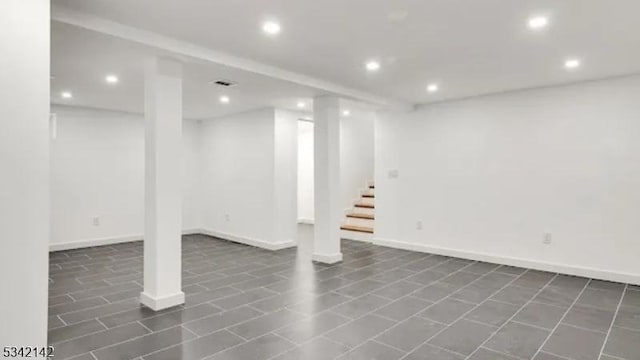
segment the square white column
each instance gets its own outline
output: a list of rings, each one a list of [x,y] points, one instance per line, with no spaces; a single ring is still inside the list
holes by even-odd
[[[336,97],[319,97],[314,99],[314,193],[315,203],[313,261],[331,264],[342,261],[342,256],[340,244],[340,221],[342,214],[340,199],[341,190],[340,185],[340,99]]]
[[[49,227],[49,144],[50,64],[50,0],[1,0],[0,5],[0,97],[0,255],[0,346],[37,347],[47,346],[48,253],[50,232]]]
[[[182,68],[180,63],[167,59],[155,58],[146,63],[145,74],[145,222],[144,247],[144,290],[140,298],[141,303],[154,310],[160,310],[184,303],[185,296],[181,289],[181,279],[182,275],[181,262],[182,196],[181,192],[182,126]]]

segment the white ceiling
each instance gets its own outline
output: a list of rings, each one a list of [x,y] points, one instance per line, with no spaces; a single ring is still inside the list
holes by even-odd
[[[52,27],[52,57],[51,72],[54,77],[51,81],[51,103],[105,109],[137,113],[142,113],[144,105],[144,81],[143,70],[145,60],[156,55],[177,57],[170,53],[72,26],[53,22]],[[179,57],[183,64],[184,118],[195,119],[212,118],[269,106],[293,110],[300,110],[296,104],[301,101],[308,105],[303,110],[310,111],[312,107],[312,98],[323,93],[314,89],[210,63],[205,63],[185,57]],[[224,88],[208,84],[213,79],[225,79],[237,82],[234,87]],[[119,81],[118,85],[108,85],[105,80],[107,74],[118,75]],[[218,98],[223,95],[231,97],[230,104],[221,104]],[[60,94],[64,91],[70,91],[73,95],[73,99],[63,99]]]
[[[371,93],[411,103],[423,103],[519,89],[552,85],[640,72],[640,0],[313,0],[52,0],[56,4],[215,50],[243,57]],[[527,19],[535,15],[549,16],[550,27],[535,33],[527,27]],[[260,27],[264,20],[277,20],[282,26],[282,33],[273,37],[265,36]],[[563,67],[564,59],[574,56],[581,58],[584,65],[576,71],[567,72]],[[364,61],[377,58],[383,64],[380,72],[371,74],[364,71]],[[441,89],[437,94],[428,94],[424,88],[431,82],[439,82]],[[249,91],[239,87],[238,91]]]

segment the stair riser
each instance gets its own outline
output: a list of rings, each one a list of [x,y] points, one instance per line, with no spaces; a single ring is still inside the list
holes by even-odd
[[[359,202],[365,204],[373,204],[375,203],[375,199],[373,198],[366,198],[362,197],[364,198],[359,199]]]
[[[373,227],[375,222],[374,221],[374,220],[367,219],[353,218],[347,217],[346,224],[348,225],[352,225],[369,227]]]
[[[351,240],[368,242],[372,242],[373,238],[373,234],[368,233],[364,233],[351,231],[341,230],[341,238]]]
[[[351,212],[355,212],[365,214],[375,215],[375,209],[369,208],[365,208],[355,207],[349,210]]]

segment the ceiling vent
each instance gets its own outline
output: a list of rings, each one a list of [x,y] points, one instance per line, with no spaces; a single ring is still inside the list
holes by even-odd
[[[228,80],[223,79],[219,79],[217,80],[213,80],[209,82],[209,84],[218,86],[227,87],[235,86],[236,84],[235,82]]]

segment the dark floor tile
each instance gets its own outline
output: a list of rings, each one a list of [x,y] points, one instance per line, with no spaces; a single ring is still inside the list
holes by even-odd
[[[436,302],[452,294],[460,289],[461,287],[457,285],[450,284],[438,282],[415,292],[413,296],[421,298],[429,301]]]
[[[567,311],[567,309],[551,305],[531,302],[520,310],[513,320],[516,321],[532,325],[552,330],[559,322]]]
[[[455,293],[451,295],[451,299],[452,298],[475,304],[479,304],[483,302],[494,294],[498,290],[493,288],[484,286],[476,283],[473,283],[461,289]]]
[[[640,290],[632,290],[628,289],[626,292],[622,301],[622,304],[626,306],[631,306],[640,307]]]
[[[447,274],[430,270],[426,270],[409,277],[405,280],[425,285],[431,284],[447,276]]]
[[[234,326],[227,328],[231,332],[245,339],[252,339],[263,335],[297,321],[301,320],[308,316],[285,309],[275,312],[260,316]]]
[[[137,300],[131,301],[108,304],[76,312],[60,315],[61,319],[68,324],[72,324],[95,318],[101,317],[135,309],[142,307]]]
[[[62,327],[52,330],[48,331],[48,344],[52,345],[72,339],[78,337],[105,330],[106,328],[95,319],[91,319],[83,322],[67,326]]]
[[[368,342],[345,354],[337,358],[339,360],[368,360],[375,359],[396,360],[401,358],[405,353],[380,343],[373,341],[368,341]]]
[[[580,293],[582,289],[568,288],[564,288],[553,286],[547,286],[535,297],[533,301],[567,308],[573,304]]]
[[[449,261],[443,263],[432,268],[431,270],[444,273],[449,274],[456,272],[468,267],[475,262],[474,261],[453,258]]]
[[[196,337],[195,335],[181,327],[175,327],[159,332],[153,333],[134,339],[93,352],[95,356],[98,360],[112,360],[133,359],[162,349],[167,347],[187,341]]]
[[[56,296],[48,298],[48,305],[50,309],[53,306],[71,302],[75,301],[74,300],[74,299],[67,295],[58,295],[60,296]]]
[[[212,334],[192,340],[176,345],[144,357],[144,360],[199,360],[245,342],[245,340],[225,330],[221,330]]]
[[[511,318],[519,309],[519,307],[514,305],[497,302],[489,300],[483,303],[464,317],[467,319],[472,320],[494,326],[498,327],[501,326]]]
[[[191,295],[187,295],[185,299],[185,306],[192,306],[207,302],[214,300],[223,298],[241,293],[238,289],[233,288],[229,286],[224,286],[226,287],[221,287],[201,292]]]
[[[390,303],[391,300],[374,295],[368,294],[347,302],[335,307],[331,311],[350,318],[358,318]]]
[[[138,287],[131,290],[127,290],[106,295],[103,296],[103,298],[110,302],[118,302],[129,299],[137,299],[140,297],[140,293],[144,290],[143,289],[140,285]]]
[[[133,323],[127,325],[80,337],[55,345],[55,359],[67,358],[82,354],[122,342],[134,338],[150,333],[143,326],[137,323]]]
[[[517,286],[513,285],[509,285],[490,298],[491,299],[504,302],[510,303],[516,305],[523,305],[530,301],[537,293],[539,290],[537,289]]]
[[[372,294],[384,297],[390,299],[395,300],[410,294],[423,287],[421,285],[413,282],[403,281],[399,281],[384,287],[376,291]]]
[[[286,307],[294,311],[301,312],[309,315],[318,313],[336,306],[346,302],[352,299],[351,297],[345,296],[334,292],[325,294],[319,296],[288,307]]]
[[[456,321],[465,314],[473,309],[476,305],[449,298],[443,300],[440,302],[433,305],[418,315],[441,323],[450,324]]]
[[[501,353],[524,359],[531,359],[533,357],[549,335],[550,331],[518,323],[510,322],[500,329],[484,346],[489,349]]]
[[[548,353],[540,351],[539,351],[537,355],[535,356],[533,360],[566,360],[566,358],[564,358]],[[599,359],[602,360],[606,360],[603,358]]]
[[[350,319],[340,315],[330,312],[324,312],[317,315],[301,320],[295,322],[285,327],[275,331],[276,334],[286,339],[298,344],[302,343],[345,324],[350,321]]]
[[[270,312],[279,310],[291,305],[303,302],[312,300],[316,295],[310,292],[302,290],[292,290],[292,291],[281,293],[277,295],[252,303],[251,306],[259,310],[266,312]]]
[[[474,354],[467,359],[470,360],[519,360],[518,358],[505,354],[500,353],[484,348],[479,348]]]
[[[463,360],[467,357],[460,354],[456,354],[443,349],[432,346],[428,344],[424,344],[418,348],[413,351],[406,357],[402,360]]]
[[[380,342],[405,351],[410,351],[429,339],[444,328],[444,325],[425,319],[417,317],[413,317],[404,321],[376,337],[376,340]]]
[[[208,360],[256,360],[267,359],[293,348],[294,344],[274,334],[267,334],[267,335],[257,338],[232,348],[228,349],[213,356]]]
[[[493,334],[496,328],[490,326],[464,320],[460,320],[450,326],[429,341],[430,344],[449,350],[456,353],[469,356],[472,353]]]
[[[370,280],[362,280],[334,291],[339,294],[354,297],[358,297],[381,288],[385,286],[385,283],[378,281]]]
[[[597,360],[599,356],[606,334],[560,324],[555,330],[545,345],[542,350],[547,352],[567,358],[578,360]]]
[[[98,288],[85,290],[72,293],[72,297],[77,300],[80,300],[99,296],[103,296],[117,293],[130,290],[139,289],[141,288],[141,286],[132,282],[128,283],[115,285],[111,285]]]
[[[277,295],[277,293],[263,288],[257,288],[239,294],[233,295],[228,297],[215,300],[211,302],[214,305],[223,309],[227,310],[258,301],[272,296]]]
[[[619,305],[622,294],[616,291],[609,291],[593,289],[586,289],[577,300],[576,304],[595,307],[600,309],[611,310],[615,311]]]
[[[606,332],[609,330],[615,314],[615,311],[611,310],[602,310],[597,308],[582,306],[577,304],[571,308],[563,320],[563,323],[598,331]]]
[[[589,284],[589,279],[586,278],[560,274],[554,278],[549,284],[549,286],[553,286],[558,287],[565,289],[573,289],[579,291],[583,289],[588,282]]]
[[[631,306],[621,306],[619,310],[615,319],[614,325],[627,328],[634,330],[640,331],[640,308]]]
[[[159,311],[155,311],[151,309],[144,306],[139,306],[134,309],[100,317],[99,319],[103,324],[109,328],[119,326],[124,324],[141,320],[155,316],[177,311],[183,308],[179,306],[170,308]]]
[[[368,315],[331,331],[327,334],[325,336],[330,339],[353,348],[361,344],[367,340],[381,333],[396,324],[395,322],[375,315]]]
[[[601,280],[596,280],[594,279],[589,282],[588,288],[612,291],[617,291],[621,292],[624,291],[625,287],[626,284]]]
[[[500,265],[496,264],[482,262],[478,262],[476,263],[471,265],[465,268],[464,271],[467,272],[475,273],[483,275],[488,273],[500,267]]]
[[[467,285],[478,279],[481,275],[470,273],[462,272],[458,272],[450,275],[442,279],[441,281],[446,283],[463,286]]]
[[[414,297],[406,297],[395,301],[375,311],[374,314],[398,321],[404,320],[414,315],[423,311],[433,303]]]
[[[220,330],[225,328],[251,319],[261,315],[263,313],[248,307],[242,307],[235,309],[186,323],[183,326],[188,329],[201,336]]]
[[[159,331],[178,325],[209,316],[220,313],[222,310],[210,304],[207,303],[184,309],[184,308],[174,311],[154,316],[140,321],[146,327],[153,331]]]
[[[302,345],[284,353],[272,359],[273,360],[332,360],[349,351],[350,348],[342,344],[320,337],[312,340]]]
[[[374,275],[370,280],[380,281],[386,283],[388,283],[400,280],[405,279],[415,274],[415,272],[410,270],[404,269],[392,269],[394,270],[387,271]]]
[[[256,279],[255,277],[247,274],[238,274],[234,275],[220,278],[218,274],[216,279],[204,282],[198,282],[198,284],[202,286],[211,290],[217,289],[223,287],[239,283]],[[184,285],[189,285],[189,282],[183,282]]]
[[[497,272],[504,273],[514,275],[520,275],[525,272],[527,271],[527,269],[513,266],[505,265],[503,265],[498,268],[494,271]]]
[[[501,273],[492,272],[481,277],[472,284],[477,285],[488,288],[493,289],[495,292],[503,288],[515,280],[517,277],[513,275]]]
[[[603,352],[608,355],[612,355],[619,358],[627,360],[640,360],[640,331],[636,331],[628,329],[613,327],[610,334]]]
[[[49,316],[48,319],[48,330],[50,330],[65,326],[65,324],[60,320],[58,316]]]
[[[95,297],[74,302],[66,303],[54,306],[49,307],[48,310],[49,315],[58,315],[73,312],[95,307],[102,305],[109,304],[106,300],[100,297]]]
[[[555,277],[555,274],[546,272],[532,270],[528,270],[526,273],[522,274],[519,278],[515,280],[512,284],[513,285],[532,288],[537,289],[541,289]]]
[[[282,277],[277,275],[268,275],[259,278],[233,284],[233,287],[245,291],[261,287],[286,279]]]

